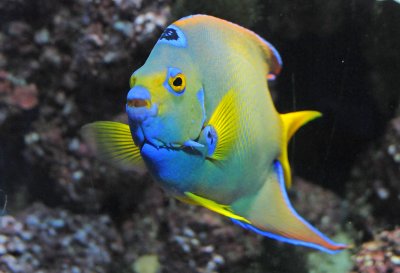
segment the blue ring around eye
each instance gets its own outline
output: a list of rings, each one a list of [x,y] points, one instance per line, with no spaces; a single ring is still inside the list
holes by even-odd
[[[169,67],[167,71],[166,78],[163,84],[164,87],[171,93],[177,96],[179,96],[183,94],[185,92],[186,88],[186,86],[182,91],[178,92],[174,91],[169,84],[169,79],[172,77],[174,77],[179,74],[183,74],[181,70],[177,68],[173,67]]]

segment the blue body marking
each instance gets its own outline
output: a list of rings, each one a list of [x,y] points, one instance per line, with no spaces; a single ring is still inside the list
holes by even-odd
[[[284,242],[296,245],[304,246],[316,249],[330,254],[334,254],[339,252],[342,250],[331,250],[316,244],[302,241],[294,239],[286,238],[286,237],[269,232],[261,230],[249,224],[231,218],[232,222],[246,229],[257,233],[264,236]],[[346,246],[342,244],[337,244],[328,238],[302,218],[299,215],[293,208],[289,201],[285,186],[283,171],[280,161],[274,160],[274,168],[277,174],[279,183],[281,188],[285,202],[287,206],[295,216],[309,228],[314,232],[320,236],[329,243],[336,246],[341,247]]]
[[[204,104],[205,98],[204,91],[205,90],[201,89],[197,92],[197,97],[200,103],[202,110],[202,123],[203,125],[206,119],[206,117],[205,102]]]
[[[205,146],[202,144],[192,140],[187,140],[189,141],[185,141],[183,145],[183,146],[195,148],[202,148]]]
[[[169,25],[165,30],[159,39],[157,43],[167,44],[178,47],[187,47],[187,41],[186,37],[182,31],[177,27],[174,25]]]
[[[213,126],[209,125],[204,128],[203,132],[202,132],[207,144],[207,156],[211,156],[215,151],[218,140],[218,137],[216,132]]]

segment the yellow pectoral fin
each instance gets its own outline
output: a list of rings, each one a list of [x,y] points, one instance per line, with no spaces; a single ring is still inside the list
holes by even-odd
[[[283,125],[283,138],[281,150],[281,154],[278,160],[281,162],[284,172],[285,183],[288,188],[291,186],[291,172],[289,163],[288,159],[287,148],[288,143],[297,130],[304,125],[309,122],[313,120],[322,116],[321,112],[313,111],[300,111],[298,112],[294,112],[280,115]]]
[[[233,149],[236,140],[238,136],[239,122],[239,106],[237,95],[233,89],[232,89],[226,93],[212,115],[207,125],[213,126],[217,135],[217,142],[216,147],[214,153],[209,157],[215,160],[223,160],[227,158],[229,154]]]
[[[88,124],[82,127],[82,134],[86,142],[97,156],[106,161],[113,163],[123,169],[130,170],[134,170],[140,173],[146,172],[146,168],[138,147],[133,142],[129,126],[123,123],[108,121],[100,121]]]
[[[227,217],[245,222],[251,224],[250,221],[245,218],[234,213],[229,206],[219,204],[211,200],[201,197],[190,192],[185,192],[185,195],[192,201],[196,204],[200,205],[208,209],[223,215]]]

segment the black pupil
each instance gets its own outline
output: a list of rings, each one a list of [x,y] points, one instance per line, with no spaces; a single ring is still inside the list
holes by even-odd
[[[173,85],[178,87],[179,86],[183,85],[182,84],[182,78],[181,77],[177,77],[173,82]]]

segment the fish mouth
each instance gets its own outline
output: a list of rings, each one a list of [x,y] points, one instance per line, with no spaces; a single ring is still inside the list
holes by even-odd
[[[151,107],[151,103],[150,100],[144,99],[140,99],[137,98],[133,99],[127,100],[127,104],[129,107],[138,108],[144,107],[148,109]]]

